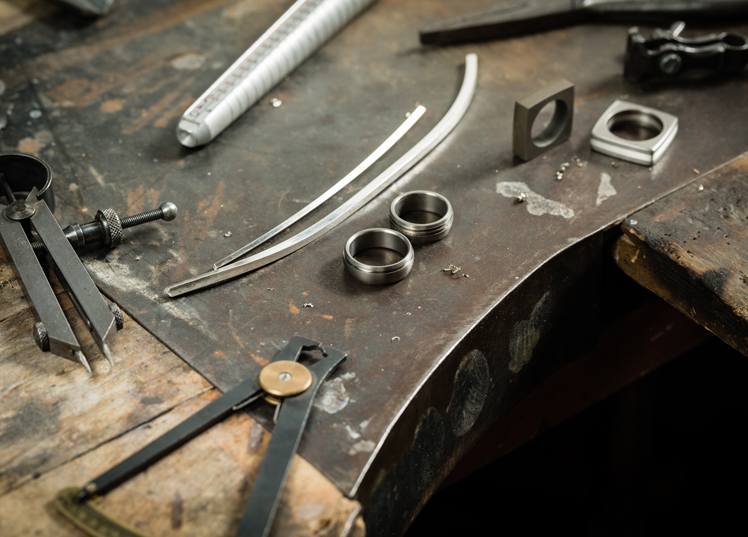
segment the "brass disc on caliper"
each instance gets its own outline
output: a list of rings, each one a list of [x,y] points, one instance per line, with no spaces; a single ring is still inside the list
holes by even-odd
[[[303,392],[311,386],[312,382],[312,374],[305,366],[296,362],[281,360],[269,364],[262,369],[259,375],[258,381],[262,389],[271,396],[278,397],[289,397]]]

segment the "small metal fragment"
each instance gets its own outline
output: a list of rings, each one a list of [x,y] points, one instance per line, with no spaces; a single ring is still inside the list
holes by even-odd
[[[229,231],[225,233],[224,236],[225,237],[230,237],[232,235],[231,231]]]
[[[276,289],[274,288],[266,288],[266,290],[273,291]]]
[[[702,185],[699,185],[698,190],[699,191],[703,191],[704,189],[703,183]]]
[[[611,163],[611,167],[616,168],[618,167],[618,163],[616,161],[612,161]]]
[[[302,307],[307,308],[312,308],[315,306],[311,303],[304,303],[302,306]]]
[[[444,272],[448,272],[452,275],[454,275],[458,273],[462,273],[463,277],[469,278],[469,275],[468,275],[459,267],[453,264],[450,264],[449,266],[441,270]],[[407,314],[410,315],[410,313]]]
[[[574,106],[574,85],[569,81],[562,79],[558,79],[515,102],[513,129],[513,148],[514,154],[523,160],[527,161],[566,141],[569,137],[572,129]],[[541,110],[550,102],[556,102],[553,116],[543,131],[536,136],[532,136],[532,128]]]
[[[520,192],[520,193],[517,197],[517,203],[522,203],[526,201],[528,197],[527,193],[525,192]]]
[[[281,106],[282,105],[282,101],[280,99],[274,98],[270,100],[270,103],[271,105],[276,108]]]
[[[398,336],[393,336],[391,339],[392,342],[396,341],[400,341],[400,337]]]
[[[33,119],[37,119],[42,117],[42,111],[37,109],[36,109],[29,111],[29,117]]]

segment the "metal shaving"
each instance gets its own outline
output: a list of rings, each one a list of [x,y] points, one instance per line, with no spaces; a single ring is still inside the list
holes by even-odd
[[[304,308],[312,308],[315,306],[311,303],[305,303],[301,306]]]
[[[556,180],[560,180],[563,179],[564,174],[567,169],[567,168],[571,165],[567,162],[561,164],[560,168],[556,173]]]
[[[398,336],[393,336],[391,339],[392,342],[396,341],[400,341],[400,337]]]
[[[455,275],[459,273],[462,273],[463,277],[468,278],[469,278],[469,275],[465,274],[460,267],[457,266],[453,264],[451,264],[447,267],[442,269],[443,272],[448,272],[452,275]]]
[[[223,235],[225,236],[223,237],[229,237],[233,234],[229,231]]]
[[[518,195],[517,199],[517,203],[522,203],[526,201],[528,196],[526,192],[522,192]]]

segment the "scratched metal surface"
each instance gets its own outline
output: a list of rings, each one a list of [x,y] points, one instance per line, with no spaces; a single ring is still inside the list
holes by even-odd
[[[415,31],[421,26],[492,2],[473,0],[461,4],[386,0],[375,4],[210,145],[190,151],[177,144],[174,131],[182,111],[292,2],[209,0],[120,0],[111,16],[90,23],[60,12],[0,37],[1,77],[9,87],[1,103],[12,111],[10,124],[0,136],[0,149],[30,151],[47,159],[56,173],[57,215],[63,225],[92,216],[99,207],[110,206],[127,215],[173,200],[181,210],[177,221],[126,232],[127,241],[114,252],[86,258],[86,264],[107,294],[218,387],[225,389],[254,373],[295,333],[320,340],[350,354],[340,373],[348,403],[314,413],[300,452],[345,491],[351,491],[394,417],[429,373],[491,308],[551,257],[685,183],[748,149],[748,94],[744,78],[643,89],[626,86],[621,75],[626,26],[580,26],[512,40],[443,48],[421,48]],[[161,293],[165,286],[209,269],[212,263],[295,212],[354,167],[397,127],[417,102],[427,106],[427,115],[385,159],[317,214],[336,207],[423,136],[447,111],[461,82],[463,57],[468,51],[479,54],[479,82],[474,101],[460,126],[431,156],[347,222],[303,250],[260,271],[209,290],[171,301]],[[360,229],[387,225],[387,205],[399,192],[428,188],[448,196],[456,213],[452,234],[441,242],[416,248],[416,264],[409,278],[393,286],[366,287],[344,273],[341,250],[346,239]],[[609,157],[589,152],[589,132],[599,115],[620,96],[672,113],[680,118],[680,131],[672,148],[653,169],[622,162],[614,168]],[[572,140],[525,164],[512,159],[511,138],[514,100],[561,75],[577,88]],[[520,182],[547,201],[520,205],[500,193],[502,182]],[[453,262],[471,277],[452,279],[440,270]],[[573,163],[562,181],[555,181],[555,172],[564,161]],[[608,175],[615,192],[600,189],[603,173]],[[278,109],[267,104],[271,97],[283,101]],[[40,119],[28,117],[34,108],[44,112]],[[128,365],[114,350],[118,368]],[[530,214],[555,207],[556,214]],[[575,154],[586,166],[573,166]]]

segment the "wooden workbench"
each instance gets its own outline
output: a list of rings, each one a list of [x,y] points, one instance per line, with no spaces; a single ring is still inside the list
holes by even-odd
[[[290,4],[258,0],[119,0],[110,16],[90,22],[45,1],[0,2],[0,78],[8,85],[0,105],[13,112],[0,137],[0,150],[32,152],[48,161],[54,171],[60,223],[88,221],[103,206],[128,215],[172,200],[181,208],[177,221],[129,231],[127,242],[112,252],[84,254],[84,262],[103,292],[130,315],[114,349],[116,369],[112,372],[87,339],[94,373],[36,350],[29,335],[32,317],[6,261],[0,261],[0,398],[0,534],[80,535],[50,507],[55,491],[65,486],[80,485],[260,368],[295,333],[347,351],[349,358],[326,388],[327,400],[313,414],[284,496],[274,535],[344,535],[399,535],[462,456],[504,416],[511,424],[517,403],[535,394],[548,404],[555,400],[541,391],[548,382],[563,401],[563,376],[584,355],[597,372],[605,354],[593,350],[602,300],[600,283],[607,236],[636,211],[728,164],[748,148],[748,95],[744,78],[646,88],[628,87],[620,75],[627,26],[581,26],[505,41],[441,48],[420,48],[417,27],[458,13],[449,3],[379,1],[269,94],[283,103],[275,108],[264,100],[206,147],[190,151],[178,145],[173,131],[183,110]],[[268,409],[234,416],[104,498],[104,510],[153,535],[231,535],[272,429]],[[164,297],[164,286],[206,270],[212,263],[293,213],[363,160],[420,101],[430,112],[369,175],[321,209],[333,209],[421,138],[447,111],[462,77],[461,66],[468,51],[479,54],[479,87],[467,115],[452,135],[419,166],[342,225],[298,253],[257,272],[212,289],[175,300]],[[343,272],[342,244],[355,230],[386,225],[388,204],[399,192],[432,189],[447,196],[455,209],[455,225],[448,239],[416,249],[416,267],[404,282],[378,289],[360,284]],[[677,114],[682,127],[669,153],[650,169],[589,152],[589,132],[600,114],[618,97]],[[511,125],[514,101],[560,75],[576,84],[574,128],[570,141],[525,164],[511,157]],[[620,375],[606,385],[609,392],[658,361],[629,370],[622,354]],[[532,193],[532,203],[517,204],[511,193],[520,187]],[[453,277],[441,270],[453,262],[471,278]],[[515,446],[543,428],[538,425],[516,434]],[[472,0],[459,5],[460,13],[492,2]],[[554,175],[563,162],[574,162],[561,182]],[[606,393],[579,399],[578,410]]]

